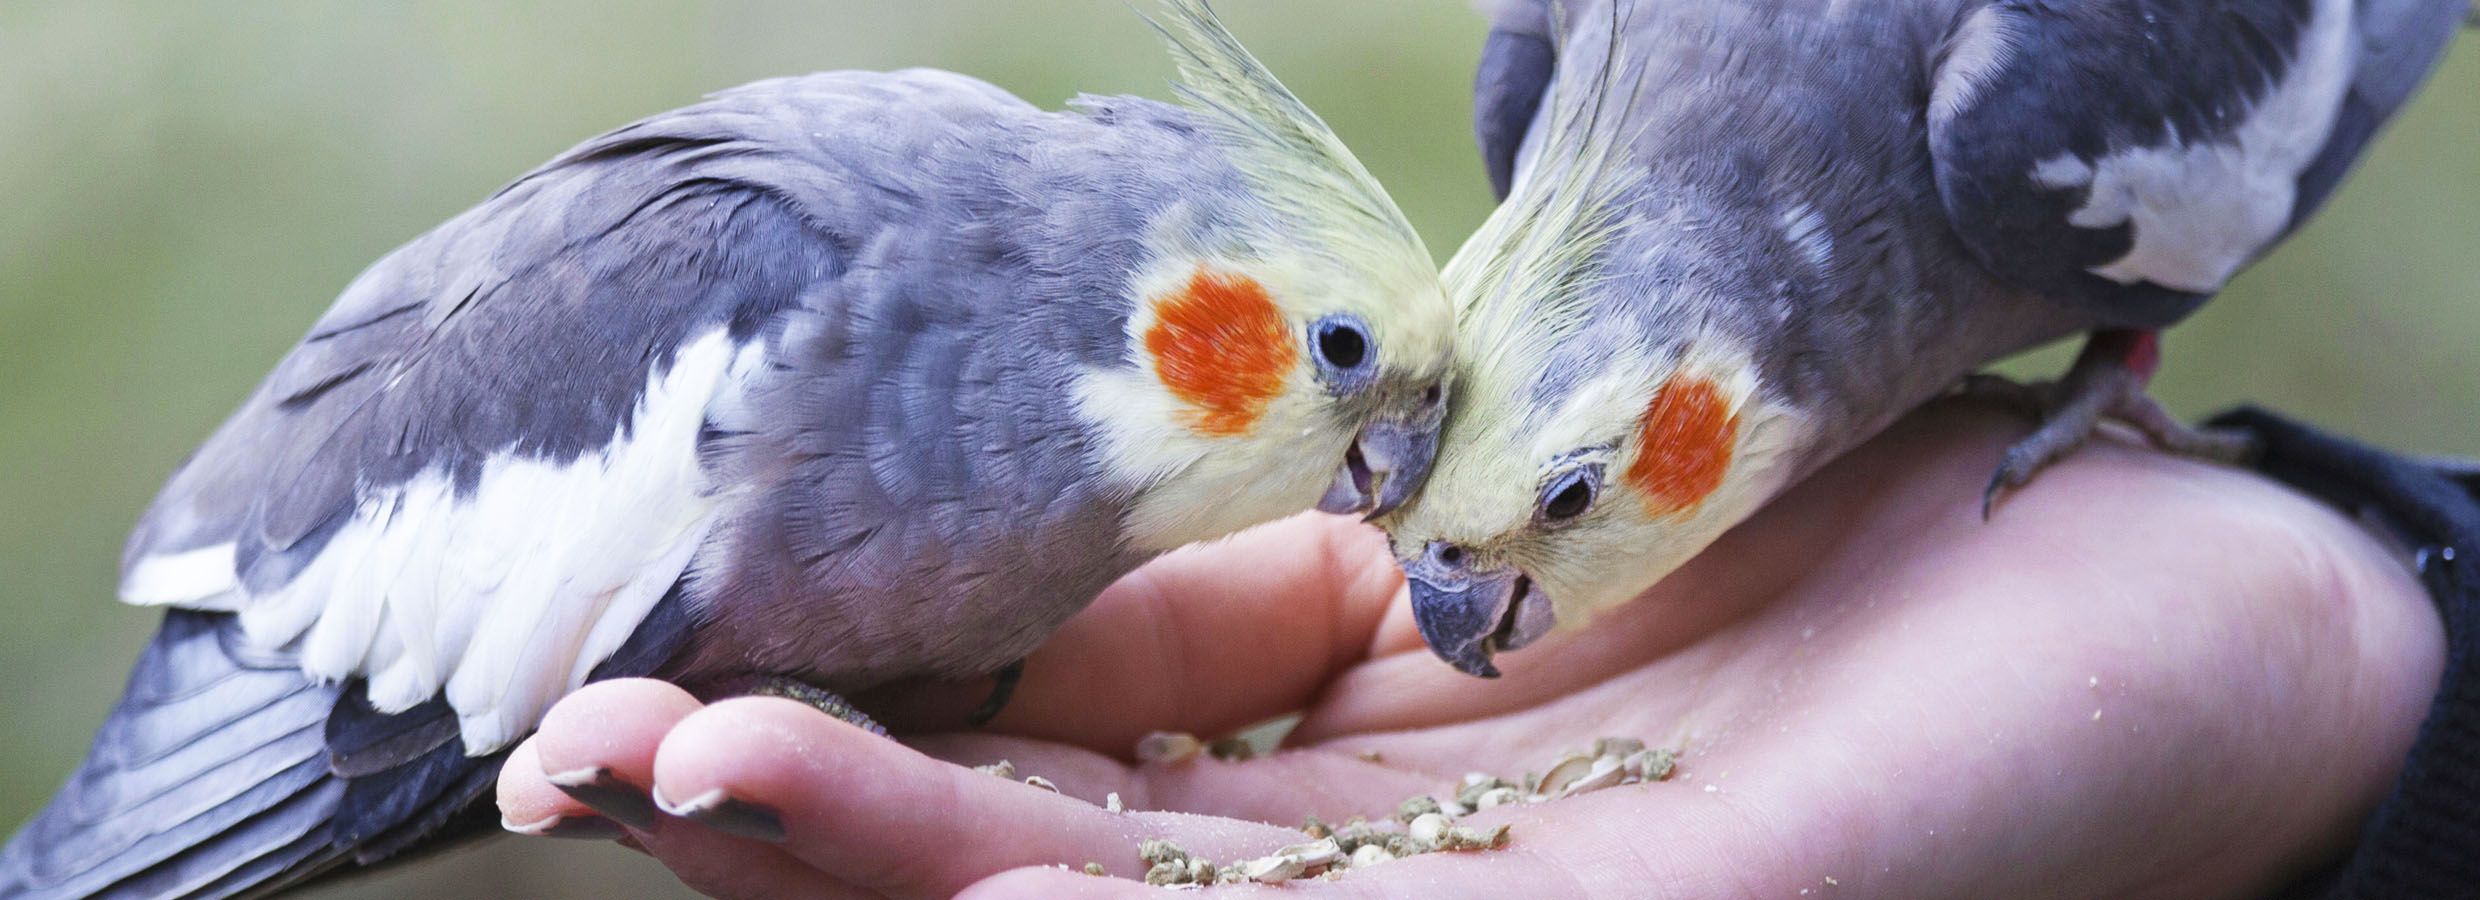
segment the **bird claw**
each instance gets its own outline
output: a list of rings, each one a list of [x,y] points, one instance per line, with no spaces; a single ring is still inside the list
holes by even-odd
[[[2231,464],[2243,464],[2253,458],[2258,448],[2252,436],[2227,429],[2195,429],[2178,420],[2145,392],[2145,378],[2116,355],[2089,353],[2079,358],[2064,378],[2055,383],[2019,384],[1991,374],[1968,377],[1958,392],[2037,409],[2038,429],[2009,448],[1982,493],[1981,514],[1985,522],[1992,516],[1997,499],[2004,493],[2027,485],[2039,472],[2082,445],[2104,420],[2115,420],[2136,430],[2156,447],[2169,453]]]
[[[993,673],[994,683],[991,693],[969,718],[969,726],[976,728],[984,727],[1006,707],[1023,675],[1026,661],[1020,659]]]
[[[1975,372],[1966,376],[1955,390],[1955,396],[1995,403],[2039,422],[2047,416],[2056,387],[2054,381],[2020,382],[2008,377],[1992,373]]]
[[[767,696],[784,698],[806,705],[874,734],[887,737],[888,731],[872,718],[853,706],[841,695],[791,677],[771,675],[754,678],[738,686],[739,690],[732,692],[746,696]]]
[[[2038,473],[2082,444],[2097,427],[2102,417],[2099,403],[2084,402],[2085,397],[2071,397],[2056,407],[2035,432],[2008,448],[1982,494],[1981,517],[1988,521],[2001,494],[2025,486]]]

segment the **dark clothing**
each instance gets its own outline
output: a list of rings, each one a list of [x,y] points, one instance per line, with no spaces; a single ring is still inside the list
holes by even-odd
[[[2342,898],[2426,898],[2480,897],[2480,669],[2480,537],[2480,463],[2413,459],[2324,433],[2256,408],[2242,408],[2217,416],[2211,424],[2250,430],[2265,448],[2258,465],[2265,474],[2319,497],[2388,531],[2413,552],[2418,572],[2437,604],[2446,637],[2445,661],[2439,689],[2399,777],[2346,858],[2287,892],[2286,896]]]

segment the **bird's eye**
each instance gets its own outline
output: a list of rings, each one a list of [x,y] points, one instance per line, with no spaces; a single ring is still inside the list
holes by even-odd
[[[1540,517],[1547,522],[1556,523],[1574,519],[1589,510],[1596,498],[1598,487],[1598,468],[1586,467],[1570,471],[1555,481],[1544,493],[1540,508]]]
[[[1326,365],[1338,370],[1347,371],[1357,369],[1368,361],[1370,354],[1370,341],[1365,326],[1354,317],[1338,315],[1320,320],[1314,327],[1313,338],[1317,354]]]

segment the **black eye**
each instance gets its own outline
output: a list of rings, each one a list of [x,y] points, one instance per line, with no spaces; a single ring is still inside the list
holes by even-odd
[[[1362,324],[1348,317],[1336,316],[1322,320],[1315,326],[1314,337],[1316,352],[1327,365],[1339,370],[1353,370],[1363,365],[1368,359],[1370,341]]]
[[[1545,521],[1558,522],[1572,519],[1589,510],[1596,497],[1596,485],[1593,470],[1580,469],[1567,473],[1547,491],[1541,507],[1541,516]]]

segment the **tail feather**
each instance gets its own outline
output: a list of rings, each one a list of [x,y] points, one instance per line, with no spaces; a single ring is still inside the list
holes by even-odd
[[[188,893],[189,897],[217,900],[239,897],[263,897],[308,881],[324,873],[336,871],[343,861],[343,852],[336,848],[326,833],[313,831],[287,844],[264,852],[227,872],[219,878]]]
[[[188,839],[151,867],[105,886],[99,896],[134,898],[226,898],[254,891],[278,873],[296,879],[314,875],[338,861],[328,829],[329,814],[344,784],[323,776],[266,809],[228,827],[210,831],[184,831],[179,836]],[[303,862],[322,857],[323,864],[312,869]],[[315,771],[316,763],[304,764]]]
[[[439,699],[397,714],[371,709],[358,682],[335,685],[310,681],[289,656],[250,651],[231,612],[169,610],[78,773],[0,852],[0,900],[253,897],[420,856],[469,837],[497,832],[486,796],[504,755],[465,757],[451,710]],[[648,674],[683,646],[693,623],[675,587],[589,680]]]
[[[172,610],[131,676],[128,691],[105,724],[82,767],[61,793],[0,852],[0,898],[193,896],[259,855],[323,832],[344,786],[327,773],[322,727],[339,688],[312,683],[293,668],[234,656],[223,646],[230,615]]]

